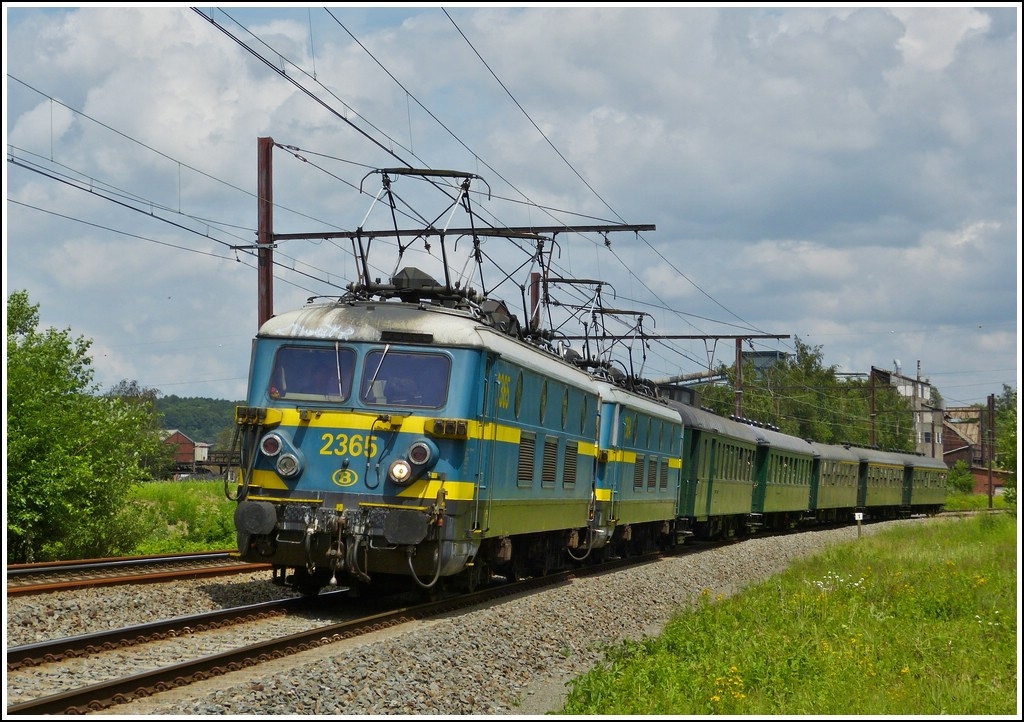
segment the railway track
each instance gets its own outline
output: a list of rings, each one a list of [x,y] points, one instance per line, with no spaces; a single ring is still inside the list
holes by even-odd
[[[509,595],[568,582],[571,578],[606,573],[617,568],[662,557],[654,554],[532,579],[520,583],[491,586],[474,593],[411,606],[382,600],[336,599],[342,591],[209,613],[101,633],[8,648],[8,715],[103,713],[120,705],[204,680],[403,623],[444,614]],[[103,665],[89,663],[105,655],[123,655],[115,665],[119,676],[105,679],[93,670]],[[31,685],[20,686],[20,680],[32,675],[44,679],[44,696],[27,691]],[[679,554],[698,553],[719,544],[703,544],[676,548]],[[246,633],[240,638],[232,636],[232,628]],[[163,646],[167,651],[153,652]]]
[[[195,553],[111,558],[30,564],[15,564],[6,566],[7,596],[57,591],[79,587],[93,587],[109,585],[146,583],[247,573],[271,569],[270,564],[253,564],[239,561],[231,550]],[[978,512],[941,512],[940,517],[970,516],[979,513],[1000,513],[982,510]]]
[[[168,581],[244,573],[269,569],[270,565],[245,563],[238,560],[228,551],[70,561],[35,564],[16,564],[6,566],[7,596],[57,591],[72,588]]]
[[[429,619],[505,597],[568,583],[573,577],[597,574],[662,558],[656,554],[510,583],[492,585],[470,594],[457,594],[408,606],[400,603],[405,597],[352,600],[341,591],[264,603],[110,631],[9,648],[7,652],[8,716],[51,714],[69,715],[116,711],[116,706],[217,676],[405,623]],[[97,673],[81,675],[80,670],[100,668],[118,668],[118,675],[104,679]],[[49,690],[43,697],[29,690],[42,688]],[[111,655],[118,655],[114,665],[106,663]],[[105,664],[89,664],[106,656]]]

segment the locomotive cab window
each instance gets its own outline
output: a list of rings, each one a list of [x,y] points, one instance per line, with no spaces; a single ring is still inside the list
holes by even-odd
[[[371,351],[366,357],[363,365],[360,398],[367,405],[392,405],[431,408],[439,408],[447,402],[451,362],[447,356],[435,353],[397,352],[386,349]]]
[[[288,346],[280,348],[275,357],[267,394],[272,398],[312,401],[345,401],[351,394],[355,355],[352,349],[331,347]]]

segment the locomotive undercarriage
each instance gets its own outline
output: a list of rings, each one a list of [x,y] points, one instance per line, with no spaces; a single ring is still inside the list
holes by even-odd
[[[622,525],[611,530],[594,527],[586,527],[487,539],[482,542],[476,564],[489,572],[483,576],[484,580],[491,574],[501,576],[510,581],[515,581],[573,569],[589,563],[597,563],[610,558],[629,557],[671,547],[675,542],[672,522],[655,522],[648,524]]]
[[[455,517],[447,514],[442,498],[437,505],[415,508],[381,505],[367,505],[349,509],[326,508],[320,504],[248,500],[240,503],[235,514],[238,547],[241,559],[274,564],[274,583],[295,588],[306,594],[315,594],[333,578],[342,586],[369,584],[373,575],[397,575],[410,577],[423,588],[431,588],[442,578],[456,574],[471,564],[476,555],[479,543],[471,539],[456,539]]]
[[[381,588],[415,584],[427,591],[449,586],[471,591],[490,582],[495,575],[513,581],[570,569],[611,558],[629,557],[673,546],[678,541],[674,523],[666,521],[618,526],[613,529],[586,527],[512,536],[477,539],[471,530],[456,530],[456,518],[441,506],[406,508],[370,504],[340,511],[318,503],[281,502],[257,499],[240,502],[235,516],[239,554],[246,561],[272,563],[274,582],[312,596],[333,582],[356,592],[371,587]]]
[[[763,532],[778,532],[809,527],[848,524],[854,521],[854,509],[849,507],[819,509],[815,511],[796,512],[796,511],[738,514],[681,520],[682,525],[693,529],[693,534],[696,539],[706,541],[748,537]],[[871,509],[869,514],[863,509],[857,509],[864,512],[864,520],[895,519],[897,511],[895,507],[879,507]]]

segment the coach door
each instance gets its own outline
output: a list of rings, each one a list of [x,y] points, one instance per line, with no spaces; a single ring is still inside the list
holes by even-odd
[[[680,511],[683,516],[700,517],[706,517],[708,512],[708,487],[706,470],[701,461],[708,457],[702,447],[707,443],[704,433],[689,426],[684,432],[683,447],[684,461],[682,473],[682,481],[680,493]]]

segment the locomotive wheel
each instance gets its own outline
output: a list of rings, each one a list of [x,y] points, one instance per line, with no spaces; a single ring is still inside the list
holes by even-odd
[[[468,567],[462,573],[463,576],[462,581],[466,592],[471,593],[476,591],[479,587],[484,585],[489,578],[490,574],[486,564],[479,561]]]
[[[301,594],[305,596],[315,596],[319,594],[322,588],[329,583],[333,575],[331,572],[324,572],[318,571],[312,574],[303,569],[297,570],[291,579],[292,586]]]
[[[519,556],[515,556],[511,562],[506,565],[507,571],[506,576],[508,581],[513,583],[524,580],[527,576],[524,566]]]

